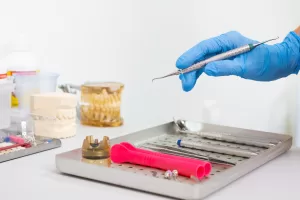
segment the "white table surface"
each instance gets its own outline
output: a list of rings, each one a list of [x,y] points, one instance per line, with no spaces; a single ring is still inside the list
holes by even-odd
[[[6,162],[0,164],[0,184],[1,194],[0,199],[18,200],[22,199],[35,200],[50,200],[67,198],[73,200],[110,198],[114,199],[147,200],[151,200],[170,199],[163,197],[149,194],[132,190],[126,189],[88,180],[63,175],[57,172],[55,165],[55,155],[67,151],[80,147],[85,136],[90,135],[101,138],[106,135],[112,138],[134,131],[141,129],[134,130],[133,127],[125,126],[118,128],[99,128],[85,127],[78,125],[77,135],[72,138],[62,140],[62,147],[52,150],[29,156]],[[289,152],[268,163],[236,181],[228,186],[206,198],[208,200],[222,200],[227,199],[236,200],[264,199],[281,200],[285,198],[289,195],[289,199],[300,199],[300,149],[291,149]]]

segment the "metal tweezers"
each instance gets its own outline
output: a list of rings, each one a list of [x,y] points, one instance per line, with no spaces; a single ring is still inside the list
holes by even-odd
[[[188,150],[184,150],[172,147],[162,145],[152,144],[145,144],[141,146],[141,147],[155,151],[162,153],[171,154],[171,155],[187,157],[192,158],[194,158],[206,160],[212,163],[225,165],[229,165],[232,166],[237,164],[235,162],[231,162],[221,158],[214,158],[210,156],[205,156],[197,154],[194,152]]]

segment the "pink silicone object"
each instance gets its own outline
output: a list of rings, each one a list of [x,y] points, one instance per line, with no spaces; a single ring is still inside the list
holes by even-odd
[[[179,159],[172,159],[159,156],[155,155],[147,154],[135,151],[130,150],[124,146],[120,144],[116,144],[111,147],[111,160],[115,163],[129,163],[136,164],[149,167],[156,168],[164,170],[172,170],[176,169],[180,175],[189,177],[193,176],[199,178],[197,179],[201,179],[203,178],[205,173],[203,165],[202,165],[198,163],[186,162]]]
[[[17,136],[11,135],[10,134],[9,138],[13,143],[20,144],[24,144],[25,142],[26,141],[22,138]]]
[[[170,155],[169,154],[165,154],[148,150],[144,149],[137,148],[133,145],[127,142],[121,142],[120,144],[124,146],[128,149],[134,151],[140,152],[142,153],[154,155],[166,158],[181,160],[185,162],[187,162],[198,163],[198,164],[203,166],[204,168],[204,174],[205,176],[210,174],[212,167],[211,163],[201,160],[190,158],[183,157]]]

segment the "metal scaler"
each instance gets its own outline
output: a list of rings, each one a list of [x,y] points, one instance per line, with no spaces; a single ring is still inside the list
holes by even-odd
[[[161,79],[172,76],[187,73],[192,71],[197,70],[203,67],[209,63],[212,62],[226,59],[248,52],[265,43],[278,39],[280,37],[275,37],[277,38],[270,39],[259,43],[253,44],[248,44],[244,46],[225,52],[209,58],[205,60],[199,62],[187,68],[178,70],[165,76],[159,77],[152,79],[152,83],[154,80]]]
[[[241,149],[232,148],[218,145],[212,144],[208,144],[200,142],[195,142],[180,140],[178,140],[177,143],[178,146],[181,147],[189,148],[194,149],[203,150],[205,151],[218,153],[237,156],[248,158],[255,156],[256,156],[260,153],[258,152],[254,152],[248,151]]]
[[[175,123],[179,129],[179,132],[183,133],[192,134],[198,135],[199,137],[208,139],[213,140],[223,141],[228,142],[239,144],[244,144],[257,147],[270,148],[274,147],[275,146],[280,143],[282,142],[278,141],[258,141],[256,138],[254,141],[254,138],[249,138],[237,137],[227,133],[211,132],[194,131],[190,131],[188,127],[185,125],[185,121],[183,120],[178,120],[176,121],[174,120]]]
[[[196,153],[187,149],[177,148],[162,145],[152,144],[146,144],[141,147],[148,149],[158,152],[164,153],[167,154],[179,156],[191,158],[194,158],[202,160],[206,160],[212,163],[217,164],[233,166],[237,164],[233,161],[232,162],[222,158],[214,158],[210,156],[206,156],[202,155],[204,153],[202,152]]]

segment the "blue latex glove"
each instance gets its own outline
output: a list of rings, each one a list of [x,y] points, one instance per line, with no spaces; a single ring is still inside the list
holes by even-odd
[[[234,75],[245,79],[249,79],[259,81],[273,81],[285,77],[289,75],[298,73],[300,66],[300,37],[294,32],[290,32],[286,37],[283,42],[273,45],[264,44],[247,53],[245,53],[227,60],[217,61],[209,63],[203,68],[199,70],[180,75],[183,90],[186,92],[192,90],[198,78],[203,72],[209,76],[225,76]],[[233,31],[201,42],[190,49],[178,58],[176,64],[177,68],[182,69],[186,68],[195,63],[217,54],[251,43],[255,43],[259,42],[247,38],[241,35],[240,33]]]

